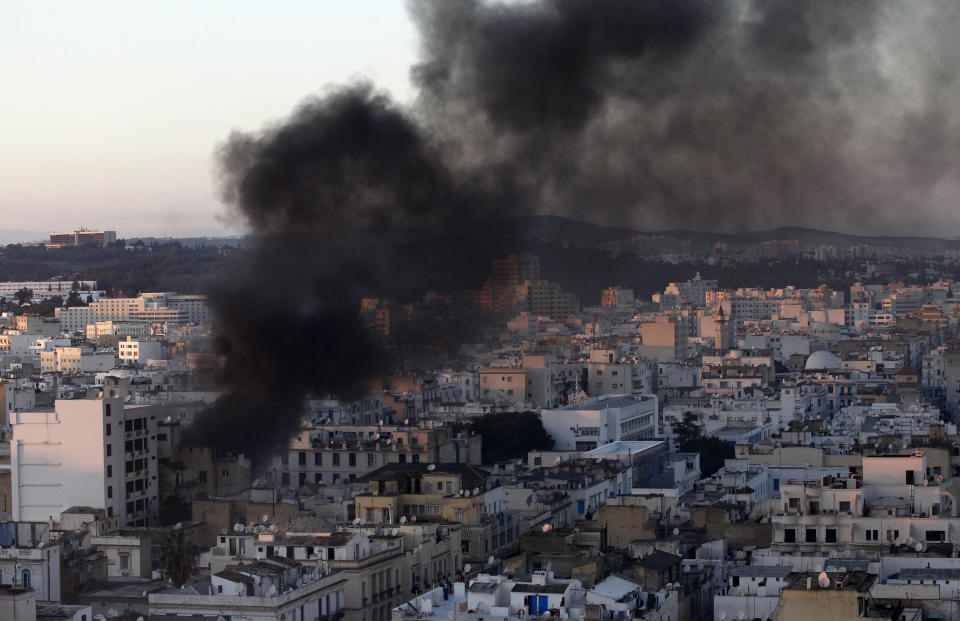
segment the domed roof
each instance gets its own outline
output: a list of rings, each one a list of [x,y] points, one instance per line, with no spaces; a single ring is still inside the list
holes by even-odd
[[[805,365],[805,370],[836,370],[840,368],[840,360],[832,353],[826,350],[822,350],[813,353],[808,358]]]

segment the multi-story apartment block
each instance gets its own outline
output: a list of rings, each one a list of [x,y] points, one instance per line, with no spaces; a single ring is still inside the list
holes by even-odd
[[[522,407],[526,402],[526,390],[527,382],[526,371],[522,368],[498,367],[478,368],[479,395],[481,400],[500,403],[511,403],[518,407]]]
[[[11,418],[13,433],[11,443],[11,484],[13,495],[13,516],[15,520],[39,521],[59,518],[61,512],[72,506],[87,506],[105,510],[108,518],[118,518],[119,525],[148,526],[156,524],[159,509],[156,446],[156,418],[150,406],[126,405],[118,398],[57,400],[52,411],[15,412]]]
[[[935,478],[931,481],[926,472],[926,457],[921,451],[906,455],[862,456],[863,476],[836,477],[826,476],[816,481],[791,481],[780,484],[780,498],[772,518],[774,528],[772,548],[781,552],[798,552],[815,555],[855,554],[859,549],[868,552],[888,552],[893,547],[924,547],[930,544],[955,543],[960,521],[952,496]]]
[[[416,425],[321,425],[303,428],[291,441],[290,450],[273,457],[270,474],[273,484],[296,487],[311,484],[327,485],[359,479],[373,471],[391,464],[480,464],[482,441],[481,436],[464,432],[454,432],[452,427],[429,423]]]
[[[162,360],[163,346],[161,342],[157,341],[135,340],[132,336],[127,336],[126,340],[118,342],[118,357],[122,363],[142,365],[151,360]]]
[[[49,281],[0,281],[0,297],[9,300],[13,300],[18,292],[25,289],[31,292],[31,301],[35,302],[45,300],[58,295],[65,300],[70,293],[78,289],[83,289],[83,294],[99,295],[97,288],[97,281],[93,280],[72,281],[68,280],[57,281],[51,280]]]
[[[588,451],[611,442],[649,439],[657,436],[658,422],[658,399],[651,395],[626,395],[618,396],[602,395],[558,408],[541,411],[541,420],[544,427],[554,440],[556,450],[567,450]]]

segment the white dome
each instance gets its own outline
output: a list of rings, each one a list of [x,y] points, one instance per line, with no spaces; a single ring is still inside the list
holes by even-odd
[[[805,370],[836,370],[840,368],[840,361],[835,355],[830,352],[825,350],[821,350],[813,353],[808,358],[805,365]]]

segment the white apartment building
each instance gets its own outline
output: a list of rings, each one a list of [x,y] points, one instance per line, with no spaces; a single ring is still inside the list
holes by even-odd
[[[650,439],[658,434],[658,399],[652,395],[603,395],[555,409],[542,410],[540,416],[543,426],[555,441],[554,450],[589,451],[611,442]]]
[[[118,398],[57,400],[53,411],[16,412],[11,415],[12,434],[11,447],[11,480],[14,520],[33,521],[57,520],[63,511],[73,506],[88,506],[105,510],[108,518],[118,517],[120,525],[147,526],[155,524],[158,516],[158,491],[155,416],[149,406],[126,405]]]
[[[891,546],[923,546],[936,543],[954,543],[960,536],[960,521],[950,493],[935,480],[931,483],[926,474],[926,457],[922,454],[863,456],[863,479],[854,476],[842,478],[827,476],[815,481],[789,481],[780,485],[780,498],[772,517],[774,528],[772,548],[780,552],[799,552],[810,555],[832,555],[838,551],[848,553],[857,551],[888,552]]]
[[[163,346],[159,341],[154,341],[134,340],[133,337],[128,336],[126,340],[118,342],[118,357],[122,363],[143,365],[152,360],[162,360]]]
[[[32,291],[31,300],[35,302],[45,300],[55,296],[60,296],[65,300],[74,289],[73,285],[75,281],[49,281],[0,281],[0,297],[12,301],[18,291],[25,289]],[[81,289],[86,288],[82,295],[100,295],[97,291],[97,282],[93,280],[76,281]]]

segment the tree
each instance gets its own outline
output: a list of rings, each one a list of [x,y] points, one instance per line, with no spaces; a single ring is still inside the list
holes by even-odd
[[[725,459],[731,459],[735,457],[734,447],[729,443],[716,438],[699,436],[691,439],[684,443],[680,443],[679,447],[682,452],[699,453],[702,477],[709,477],[723,467]]]
[[[553,448],[554,441],[544,428],[538,414],[534,412],[503,412],[482,415],[471,422],[469,428],[482,436],[482,463],[490,463],[509,459],[526,457],[527,452],[534,450],[549,450]]]
[[[184,585],[195,572],[197,559],[199,555],[199,547],[184,538],[183,530],[174,530],[167,537],[161,547],[161,565],[175,586],[180,587]]]
[[[717,438],[703,436],[700,426],[696,424],[694,415],[690,412],[684,412],[684,421],[674,424],[672,428],[678,449],[682,452],[696,453],[700,454],[700,465],[702,477],[709,477],[722,467],[725,459],[731,459],[735,457],[735,449],[728,443]]]
[[[14,297],[21,306],[28,302],[32,299],[33,293],[32,289],[24,288],[20,288],[14,295]]]

